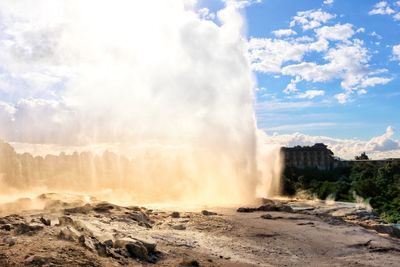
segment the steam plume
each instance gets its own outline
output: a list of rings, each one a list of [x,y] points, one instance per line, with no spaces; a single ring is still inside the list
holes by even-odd
[[[205,203],[227,203],[248,201],[254,197],[257,184],[262,175],[257,164],[257,142],[253,103],[254,82],[244,51],[243,18],[233,1],[228,1],[225,8],[218,12],[216,21],[207,20],[197,15],[194,1],[162,0],[137,1],[85,0],[37,0],[6,0],[0,3],[1,21],[6,33],[1,36],[0,57],[4,74],[3,81],[8,101],[0,104],[1,134],[6,141],[39,144],[50,144],[78,148],[106,148],[129,158],[129,171],[125,169],[120,157],[113,154],[98,156],[109,160],[96,160],[95,156],[79,155],[77,165],[86,164],[86,177],[66,171],[63,175],[68,175],[57,182],[30,173],[26,174],[31,189],[40,185],[49,190],[62,188],[74,191],[79,190],[97,192],[108,189],[118,196],[127,195],[133,199],[139,195],[145,195],[147,201],[180,200]],[[20,184],[7,173],[4,179],[11,185]]]

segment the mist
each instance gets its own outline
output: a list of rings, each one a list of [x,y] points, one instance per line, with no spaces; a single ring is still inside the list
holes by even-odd
[[[277,149],[266,149],[256,127],[253,91],[256,85],[246,54],[245,19],[239,7],[232,1],[227,1],[225,7],[217,12],[213,21],[200,15],[195,1],[162,0],[136,1],[121,0],[51,1],[5,0],[0,3],[0,16],[4,31],[1,35],[0,52],[2,75],[2,92],[8,101],[0,103],[0,135],[3,140],[17,144],[21,150],[16,152],[10,146],[2,158],[2,193],[9,194],[56,191],[85,193],[120,202],[163,202],[178,201],[184,203],[221,204],[251,202],[258,196],[279,194],[280,157]],[[55,152],[48,148],[63,148],[67,153],[51,157],[42,155]],[[7,164],[13,154],[13,165]],[[36,151],[28,150],[34,146]]]

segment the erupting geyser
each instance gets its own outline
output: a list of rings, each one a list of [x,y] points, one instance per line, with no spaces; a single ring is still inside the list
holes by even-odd
[[[34,157],[29,154],[17,154],[3,142],[0,158],[1,188],[2,193],[53,191],[79,192],[109,197],[117,201],[140,201],[144,202],[181,201],[188,203],[221,204],[245,202],[254,199],[258,185],[258,194],[276,193],[277,184],[265,179],[279,176],[279,152],[260,154],[253,104],[253,90],[255,85],[245,53],[245,38],[242,34],[244,21],[234,1],[227,1],[226,7],[220,10],[213,21],[200,16],[194,1],[180,0],[148,0],[144,1],[80,0],[2,0],[0,4],[0,68],[2,72],[2,92],[9,101],[0,105],[1,137],[15,146],[18,151],[30,151],[32,155],[63,150],[69,153],[57,156]]]

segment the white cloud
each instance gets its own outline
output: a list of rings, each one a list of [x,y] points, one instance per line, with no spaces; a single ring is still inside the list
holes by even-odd
[[[290,29],[279,29],[281,30],[276,30],[272,32],[276,37],[283,37],[297,34],[294,30]]]
[[[302,99],[306,98],[308,99],[312,99],[318,96],[323,96],[325,93],[325,91],[321,90],[308,90],[303,93],[299,93],[296,97]]]
[[[312,10],[304,11],[297,12],[297,14],[290,23],[290,26],[293,27],[296,25],[300,25],[301,26],[303,30],[307,30],[316,28],[320,26],[330,20],[336,17],[336,15],[333,15],[329,13],[325,12],[320,9],[316,10]]]
[[[353,29],[352,30],[352,25],[348,23],[344,24],[337,24],[333,26],[324,26],[315,30],[316,33],[318,37],[323,39],[335,41],[345,41],[352,37],[355,33]]]
[[[306,35],[295,38],[282,38],[291,33],[290,29],[284,29],[273,32],[278,38],[252,38],[248,43],[248,54],[253,70],[260,72],[290,76],[294,77],[284,90],[284,93],[289,94],[298,91],[297,84],[301,81],[316,83],[325,83],[338,80],[344,91],[336,94],[335,98],[341,103],[346,103],[355,95],[361,95],[366,93],[365,88],[387,84],[392,78],[384,77],[376,70],[370,68],[371,53],[360,39],[354,38],[355,33],[365,32],[365,28],[359,28],[356,32],[353,25],[349,23],[338,23],[332,26],[323,26],[321,25],[336,16],[319,10],[300,11],[292,20],[289,26],[301,25],[304,30],[315,28],[312,35]],[[311,52],[318,52],[316,61],[304,61]],[[381,37],[373,31],[372,36]]]
[[[285,89],[282,91],[286,94],[288,94],[293,93],[298,91],[297,86],[298,81],[299,83],[299,78],[295,78],[297,79],[292,79]]]
[[[281,69],[283,63],[289,61],[301,61],[305,52],[309,49],[308,45],[299,43],[294,43],[289,41],[274,39],[253,38],[248,42],[249,52],[249,57],[252,64],[253,69],[257,71],[269,73],[279,73]]]
[[[337,47],[329,49],[324,58],[328,62],[325,64],[319,64],[312,62],[304,62],[297,64],[288,65],[282,68],[282,74],[299,77],[303,80],[314,82],[325,82],[337,79],[342,80],[341,85],[346,91],[346,93],[339,93],[336,97],[340,103],[345,103],[350,97],[352,91],[356,91],[368,87],[386,84],[392,80],[389,78],[370,76],[374,74],[369,72],[369,59],[368,50],[364,47],[362,42],[356,39],[352,42],[344,44],[337,45]]]
[[[338,101],[341,105],[342,104],[346,103],[349,99],[350,98],[350,94],[348,93],[338,93],[340,94],[336,94],[335,97]]]
[[[400,12],[399,12],[397,13],[393,16],[393,19],[396,21],[400,21]]]
[[[398,140],[396,140],[392,139],[393,135],[394,135],[394,131],[392,126],[388,126],[385,133],[383,135],[375,137],[368,141],[366,145],[366,151],[381,151],[381,152],[397,150],[400,149],[400,144]]]
[[[244,8],[250,6],[254,4],[257,4],[262,2],[262,0],[224,0],[224,2],[230,3],[234,4],[237,8]]]
[[[211,20],[215,19],[215,14],[211,12],[210,11],[208,8],[202,8],[197,11],[197,12],[201,18],[209,20]]]
[[[393,46],[392,51],[393,56],[394,60],[400,61],[400,44],[398,45]]]
[[[337,156],[348,159],[352,159],[357,155],[365,151],[372,158],[378,159],[379,158],[400,157],[400,141],[393,139],[393,129],[390,125],[386,130],[385,135],[374,137],[369,140],[347,139],[342,139],[323,136],[312,136],[299,133],[287,134],[277,134],[269,135],[265,134],[263,139],[265,144],[277,145],[290,147],[298,145],[312,145],[316,143],[325,143],[335,154]],[[310,126],[317,127],[322,123]],[[279,129],[282,130],[292,130],[292,128],[288,129]],[[330,127],[329,122],[325,127]],[[340,125],[336,126],[340,128]]]
[[[323,4],[328,5],[332,5],[334,2],[334,0],[324,0]]]
[[[356,30],[358,31],[355,32],[360,33],[364,33],[365,32],[365,28],[362,27]]]
[[[395,5],[399,7],[400,7],[400,1],[397,1],[396,3],[395,1]]]
[[[374,8],[367,14],[372,15],[390,15],[396,12],[390,7],[386,1],[382,1],[378,3],[374,6]]]
[[[252,38],[248,43],[248,54],[253,70],[266,73],[280,73],[284,63],[291,62],[299,62],[303,60],[303,56],[308,52],[314,51],[321,52],[328,49],[328,42],[324,39],[320,39],[314,42],[309,42],[308,38],[306,42],[294,40],[271,39],[267,38]]]

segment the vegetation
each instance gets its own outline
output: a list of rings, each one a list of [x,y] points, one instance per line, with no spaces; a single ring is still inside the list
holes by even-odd
[[[386,221],[394,223],[400,223],[400,163],[390,163],[379,167],[367,162],[360,162],[351,167],[339,168],[329,171],[324,171],[316,169],[306,169],[286,168],[283,177],[283,190],[285,195],[293,195],[300,191],[305,191],[312,195],[316,195],[319,199],[325,199],[329,196],[334,196],[335,200],[342,201],[354,201],[354,193],[369,201],[371,205]]]

